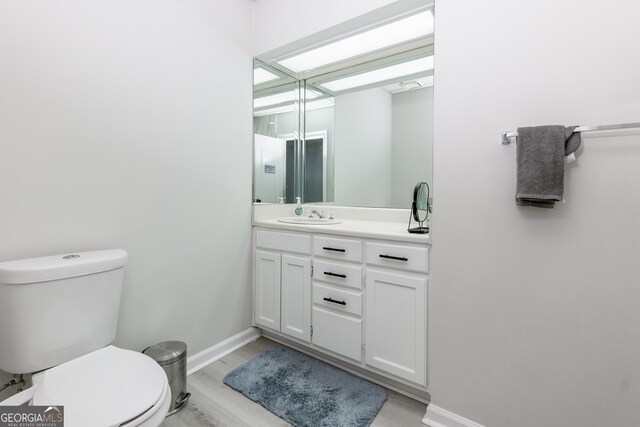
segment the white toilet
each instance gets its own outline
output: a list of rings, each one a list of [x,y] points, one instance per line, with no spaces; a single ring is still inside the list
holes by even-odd
[[[124,269],[127,262],[127,252],[118,249],[19,260],[0,263],[0,370],[16,374],[34,373],[32,387],[0,403],[0,405],[16,405],[29,402],[33,405],[64,406],[65,427],[142,426],[159,426],[167,413],[171,399],[171,392],[166,375],[161,367],[147,355],[111,346],[115,336]]]

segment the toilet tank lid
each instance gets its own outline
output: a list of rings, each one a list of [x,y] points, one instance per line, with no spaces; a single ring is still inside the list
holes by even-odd
[[[36,283],[69,278],[102,272],[124,267],[127,263],[127,252],[121,249],[103,250],[73,253],[42,257],[0,262],[0,284],[23,284]]]

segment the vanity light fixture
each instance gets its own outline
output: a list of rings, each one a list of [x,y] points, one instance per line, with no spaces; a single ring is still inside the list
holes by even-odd
[[[297,73],[301,73],[357,56],[423,37],[433,33],[434,29],[434,18],[431,9],[410,16],[337,41],[296,55],[288,58],[276,61],[281,65]]]
[[[254,86],[270,81],[276,80],[280,78],[279,76],[268,71],[263,68],[259,67],[254,69]]]
[[[390,66],[330,81],[317,84],[326,89],[335,93],[354,88],[395,79],[426,72],[433,69],[433,56],[429,56]]]

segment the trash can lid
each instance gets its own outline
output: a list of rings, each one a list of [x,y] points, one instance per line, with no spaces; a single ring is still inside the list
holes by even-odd
[[[148,356],[155,360],[158,364],[162,366],[171,364],[185,357],[187,350],[186,342],[178,341],[167,341],[148,347],[142,353]]]

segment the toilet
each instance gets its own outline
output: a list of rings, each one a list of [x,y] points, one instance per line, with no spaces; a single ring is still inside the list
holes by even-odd
[[[124,250],[114,249],[0,262],[0,370],[16,374],[33,373],[33,386],[1,402],[3,406],[24,404],[54,406],[64,406],[64,426],[69,427],[137,426],[156,427],[162,423],[170,406],[171,392],[165,372],[154,360],[144,354],[111,345],[115,337],[124,271],[127,261],[127,254]]]

